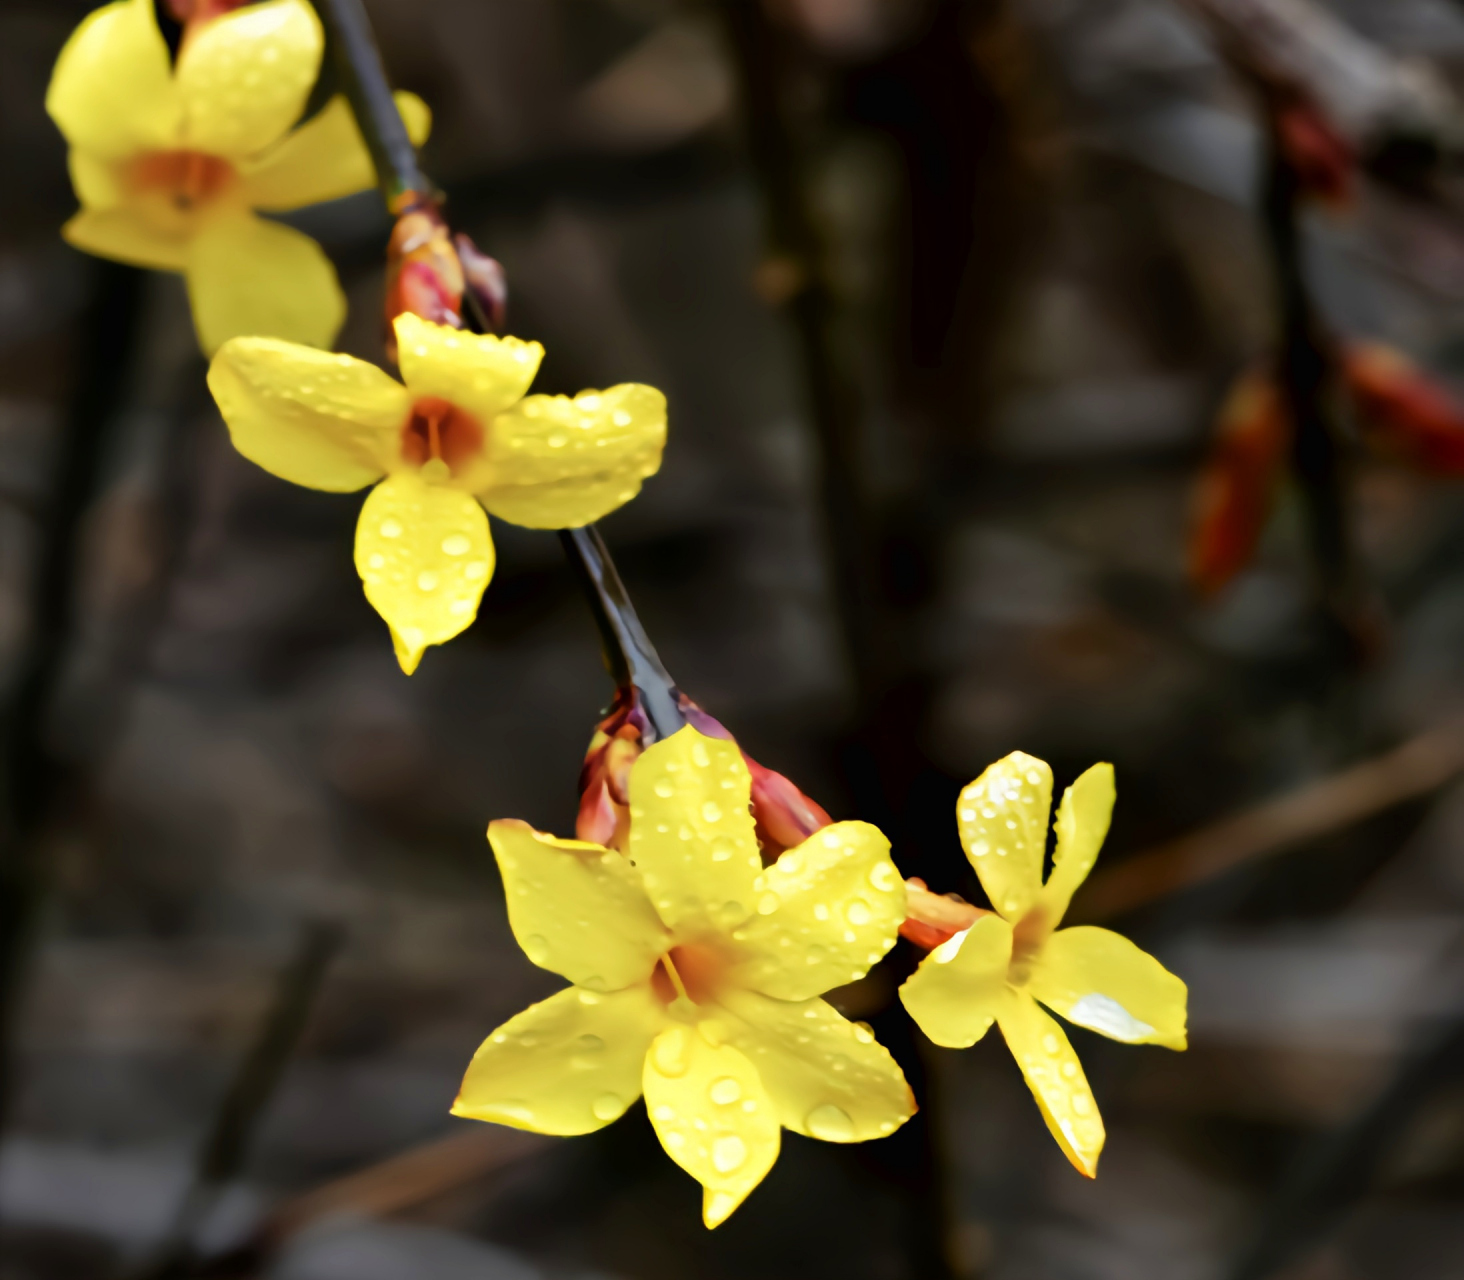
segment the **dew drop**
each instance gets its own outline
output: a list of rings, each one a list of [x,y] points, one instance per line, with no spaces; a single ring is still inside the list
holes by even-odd
[[[869,923],[872,917],[870,907],[861,899],[854,899],[845,906],[844,911],[845,916],[849,923],[856,926],[861,926]]]
[[[555,433],[548,437],[547,443],[550,448],[558,449],[563,448],[568,441],[568,437],[560,433]]]
[[[861,1044],[872,1044],[875,1039],[872,1029],[866,1023],[860,1022],[852,1023],[854,1039]]]
[[[1077,1067],[1075,1063],[1071,1062],[1062,1063],[1061,1072],[1066,1079],[1071,1079],[1075,1077],[1077,1073]]]
[[[854,1134],[853,1122],[846,1112],[832,1103],[825,1103],[812,1110],[805,1119],[805,1124],[811,1136],[821,1140],[835,1142],[848,1142],[853,1140]]]
[[[601,1121],[611,1121],[617,1118],[624,1112],[627,1104],[615,1093],[607,1092],[597,1097],[592,1104],[592,1114]]]
[[[893,864],[887,861],[883,861],[872,867],[868,874],[869,881],[874,888],[881,892],[890,892],[900,883],[898,874]]]
[[[830,916],[829,907],[823,903],[816,903],[813,908],[813,914],[816,919],[820,921],[827,921]]]
[[[781,900],[775,892],[767,892],[760,897],[757,904],[757,913],[765,916],[771,914],[777,910],[781,904]]]
[[[714,1169],[721,1174],[730,1174],[743,1165],[747,1157],[746,1143],[736,1135],[724,1135],[715,1139],[711,1146],[711,1158]]]
[[[1091,1104],[1087,1096],[1082,1094],[1074,1094],[1071,1099],[1071,1108],[1074,1113],[1079,1116],[1086,1116],[1091,1109]]]
[[[481,560],[469,561],[464,567],[463,572],[465,578],[470,581],[486,578],[490,567],[488,562]]]
[[[380,535],[385,538],[396,538],[402,535],[403,527],[399,520],[391,518],[382,521],[379,527]]]
[[[458,556],[466,554],[471,548],[471,541],[466,535],[459,533],[454,533],[443,539],[441,546],[443,553],[452,556]]]
[[[1043,1036],[1042,1042],[1044,1050],[1049,1054],[1056,1055],[1059,1051],[1060,1046],[1056,1035],[1049,1033]]]
[[[661,1104],[654,1108],[652,1115],[654,1120],[664,1123],[674,1120],[676,1113],[673,1108],[665,1104]]]
[[[722,818],[723,812],[720,806],[714,801],[708,800],[703,803],[701,807],[701,813],[704,820],[708,822],[717,822]]]
[[[708,1091],[708,1096],[713,1103],[720,1105],[729,1105],[738,1101],[741,1097],[742,1091],[739,1082],[731,1077],[722,1077],[711,1084]]]
[[[431,592],[437,588],[439,580],[437,574],[424,570],[417,575],[417,587],[424,592]]]
[[[547,961],[550,951],[548,940],[541,935],[536,934],[527,936],[523,941],[522,947],[527,958],[536,965],[542,965]]]
[[[597,1052],[605,1049],[605,1041],[597,1035],[591,1034],[585,1034],[578,1037],[577,1044],[579,1049],[584,1052]]]
[[[662,798],[671,798],[675,793],[675,788],[673,783],[669,779],[661,778],[655,783],[653,789],[656,795]]]
[[[372,569],[381,569],[386,564],[386,559],[384,555],[378,552],[371,554],[368,560],[368,567]]]
[[[688,1040],[687,1031],[682,1027],[673,1027],[654,1042],[652,1050],[652,1059],[655,1069],[663,1076],[675,1078],[685,1074],[688,1066],[687,1060]]]
[[[710,757],[704,742],[697,740],[692,745],[691,757],[694,764],[702,768],[710,767]]]

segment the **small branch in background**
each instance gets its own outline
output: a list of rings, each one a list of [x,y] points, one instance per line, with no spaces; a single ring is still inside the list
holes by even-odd
[[[344,939],[339,925],[317,921],[305,926],[295,955],[279,977],[275,995],[253,1043],[221,1099],[211,1127],[198,1152],[192,1182],[170,1230],[151,1261],[138,1274],[140,1280],[160,1280],[192,1274],[196,1266],[196,1234],[218,1202],[219,1196],[240,1173],[256,1130],[303,1033],[329,967]]]
[[[1268,1201],[1260,1225],[1236,1263],[1228,1270],[1228,1280],[1265,1280],[1323,1240],[1348,1207],[1368,1192],[1376,1183],[1379,1172],[1421,1111],[1445,1090],[1456,1088],[1464,1072],[1464,1018],[1455,1016],[1434,1033],[1423,1048],[1405,1058],[1381,1092],[1347,1124],[1311,1143]]]
[[[1338,375],[1336,344],[1315,310],[1305,278],[1298,212],[1304,191],[1302,178],[1280,135],[1285,106],[1263,87],[1269,129],[1262,215],[1275,276],[1280,323],[1277,375],[1291,424],[1291,468],[1302,495],[1311,552],[1324,614],[1337,630],[1351,658],[1361,658],[1377,651],[1380,626],[1375,607],[1364,585],[1349,526],[1345,462],[1335,416]]]
[[[826,252],[810,201],[804,169],[786,119],[785,51],[761,0],[719,0],[735,64],[750,156],[762,193],[765,212],[766,255],[758,273],[761,294],[783,305],[796,331],[806,393],[820,450],[821,472],[819,491],[836,607],[860,702],[872,706],[881,691],[881,636],[869,507],[858,454],[859,429],[851,381],[839,367],[831,337],[833,302],[825,260]]]
[[[58,766],[46,742],[47,723],[69,651],[81,532],[96,495],[107,432],[120,407],[136,342],[137,319],[142,303],[142,272],[100,259],[88,261],[92,296],[82,318],[75,353],[74,393],[57,437],[51,489],[41,520],[38,558],[31,581],[28,631],[14,671],[0,738],[0,1127],[14,1091],[14,1022],[47,879],[39,847],[58,784]]]
[[[1311,840],[1329,835],[1405,802],[1427,796],[1464,773],[1464,724],[1456,721],[1409,740],[1392,751],[1306,785],[1173,842],[1135,855],[1109,868],[1096,872],[1075,898],[1069,917],[1074,922],[1101,922],[1131,912],[1238,867],[1276,856]]]

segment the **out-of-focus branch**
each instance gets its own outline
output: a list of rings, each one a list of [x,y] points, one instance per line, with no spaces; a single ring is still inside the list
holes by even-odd
[[[136,322],[142,299],[142,274],[133,268],[95,259],[89,265],[93,294],[81,321],[71,404],[58,437],[52,485],[40,519],[38,560],[31,580],[28,627],[0,727],[0,1124],[13,1091],[13,1023],[45,881],[38,846],[57,786],[57,767],[46,741],[47,720],[68,653],[81,529],[94,499],[106,434],[119,406],[136,343]]]
[[[1361,152],[1376,152],[1398,138],[1430,146],[1440,155],[1457,155],[1464,142],[1464,114],[1457,99],[1440,76],[1424,62],[1402,59],[1366,39],[1315,0],[1182,0],[1215,33],[1227,58],[1251,77],[1315,102]]]
[[[832,295],[825,262],[826,252],[811,205],[806,173],[787,120],[786,52],[761,0],[719,0],[736,70],[749,155],[762,192],[765,215],[765,256],[758,279],[763,296],[784,306],[796,332],[808,405],[819,444],[821,471],[819,491],[837,612],[861,702],[870,703],[878,696],[880,635],[868,501],[858,457],[858,431],[852,387],[839,368],[832,344]]]
[[[1464,772],[1464,722],[1454,721],[1408,741],[1390,752],[1318,780],[1172,842],[1131,856],[1117,865],[1096,872],[1075,898],[1068,918],[1073,921],[1105,921],[1146,906],[1232,869],[1276,856],[1309,841],[1337,832],[1397,805],[1429,795]]]

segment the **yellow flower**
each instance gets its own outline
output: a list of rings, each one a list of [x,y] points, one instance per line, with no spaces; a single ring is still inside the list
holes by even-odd
[[[922,1030],[935,1044],[962,1049],[976,1043],[996,1020],[1052,1133],[1075,1167],[1093,1177],[1104,1140],[1102,1121],[1078,1059],[1060,1026],[1038,1006],[1039,1001],[1072,1022],[1119,1041],[1186,1048],[1186,984],[1121,935],[1093,926],[1056,930],[1074,893],[1090,871],[1107,832],[1115,796],[1112,765],[1099,764],[1086,771],[1064,794],[1058,813],[1052,873],[1042,882],[1053,774],[1045,762],[1017,751],[993,765],[963,791],[956,806],[962,845],[996,911],[934,949],[900,990],[901,1000]]]
[[[904,889],[881,832],[863,822],[835,822],[763,868],[749,810],[751,779],[737,745],[687,728],[647,749],[631,769],[629,857],[591,843],[557,839],[515,821],[494,822],[488,832],[503,877],[511,927],[529,959],[575,984],[504,1023],[476,1052],[453,1110],[459,1115],[557,1135],[591,1133],[619,1117],[643,1092],[653,1127],[669,1156],[703,1185],[703,1221],[715,1228],[767,1174],[779,1153],[781,1127],[831,1142],[858,1142],[887,1135],[914,1113],[913,1097],[896,1063],[864,1027],[846,1020],[818,995],[862,976],[891,947],[904,914]]]
[[[329,261],[314,240],[275,221],[258,218],[253,210],[283,212],[374,186],[372,163],[344,99],[337,96],[313,119],[292,132],[316,78],[324,42],[320,22],[306,0],[266,0],[212,20],[190,35],[173,67],[150,0],[117,0],[87,16],[61,51],[47,95],[47,110],[70,144],[71,175],[82,209],[62,231],[71,244],[100,256],[185,275],[199,341],[207,353],[236,334],[260,333],[328,347],[344,319],[345,301]],[[396,96],[415,142],[426,137],[428,109],[410,94]]]
[[[537,528],[577,527],[599,519],[635,496],[643,479],[658,469],[666,431],[665,398],[653,387],[630,383],[573,397],[525,394],[544,354],[539,343],[467,333],[403,313],[394,322],[404,386],[374,364],[270,338],[239,337],[224,344],[211,364],[207,380],[240,453],[268,471],[295,484],[336,492],[355,491],[381,480],[367,497],[358,523],[354,556],[368,599],[388,624],[402,669],[411,674],[426,647],[447,641],[471,624],[494,567],[494,553],[484,509],[512,523]]]

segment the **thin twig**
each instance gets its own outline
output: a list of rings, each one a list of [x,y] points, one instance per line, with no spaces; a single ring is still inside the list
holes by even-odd
[[[136,341],[136,322],[142,299],[142,272],[108,261],[91,262],[92,298],[81,319],[73,397],[58,439],[53,477],[40,528],[40,554],[32,578],[27,637],[16,665],[11,700],[0,726],[0,1126],[14,1090],[13,1034],[16,1009],[46,881],[38,845],[54,800],[59,770],[46,742],[47,721],[69,649],[81,528],[96,494],[106,434],[120,405]]]
[[[390,88],[371,26],[361,0],[314,0],[336,48],[340,78],[376,168],[380,187],[391,211],[398,212],[415,200],[433,200],[430,181],[423,175]],[[668,736],[684,725],[677,690],[648,639],[606,547],[594,525],[582,529],[562,531],[561,544],[594,615],[604,648],[606,666],[620,688],[637,688],[657,736]]]
[[[767,283],[779,293],[796,333],[807,396],[820,451],[821,470],[819,495],[831,563],[836,608],[861,703],[870,707],[881,693],[881,643],[868,501],[858,454],[858,429],[850,380],[839,368],[832,342],[833,299],[826,268],[827,253],[811,206],[800,156],[786,121],[784,51],[761,0],[719,0],[738,76],[749,153],[764,198]]]
[[[296,954],[279,977],[274,997],[254,1041],[219,1102],[212,1125],[197,1154],[193,1180],[170,1229],[151,1260],[138,1275],[148,1280],[187,1275],[194,1267],[196,1233],[216,1204],[220,1194],[240,1173],[254,1133],[302,1035],[332,959],[338,951],[343,935],[339,925],[314,921],[304,928]]]
[[[1453,722],[1410,740],[1390,752],[1311,783],[1175,841],[1129,857],[1117,865],[1094,874],[1075,899],[1069,915],[1073,921],[1103,921],[1128,913],[1240,866],[1255,863],[1350,826],[1397,805],[1429,795],[1464,772],[1464,722]]]

